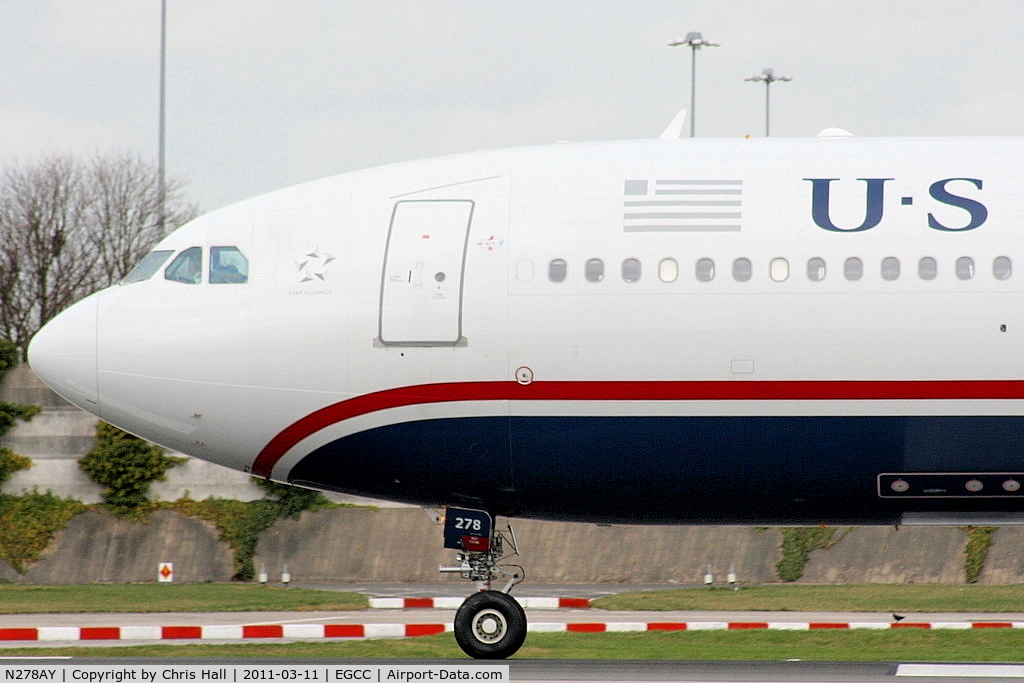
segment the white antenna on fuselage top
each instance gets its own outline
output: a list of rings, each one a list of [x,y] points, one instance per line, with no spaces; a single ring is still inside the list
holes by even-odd
[[[818,133],[818,138],[844,138],[853,137],[852,133],[844,129],[836,127],[827,127]]]
[[[660,136],[661,139],[671,140],[676,139],[680,139],[682,135],[682,131],[685,123],[687,112],[686,108],[679,111],[679,112]]]

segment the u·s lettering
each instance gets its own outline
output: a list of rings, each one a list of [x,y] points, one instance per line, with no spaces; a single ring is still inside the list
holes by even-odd
[[[915,206],[916,197],[912,194],[899,196],[899,207],[895,206],[895,201],[886,202],[886,190],[894,191],[895,178],[858,178],[854,180],[835,178],[804,178],[811,186],[811,218],[817,227],[834,232],[855,233],[873,229],[883,224],[886,212]],[[977,178],[951,177],[934,181],[928,186],[926,198],[927,209],[920,218],[922,227],[948,232],[963,232],[976,229],[985,223],[988,217],[988,209],[979,198],[983,189],[983,181]],[[864,209],[861,222],[857,225],[850,221],[849,217],[837,224],[831,210],[831,199],[833,183],[844,185],[844,191],[850,191],[849,183],[861,183],[864,200]],[[942,210],[939,215],[933,211],[943,207],[953,207],[956,211]]]

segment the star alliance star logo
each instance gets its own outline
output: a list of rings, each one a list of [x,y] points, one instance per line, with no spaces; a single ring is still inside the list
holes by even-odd
[[[314,250],[305,254],[300,258],[295,260],[295,264],[299,274],[299,283],[314,282],[325,282],[329,268],[329,264],[335,260],[334,256],[322,250],[317,246]]]

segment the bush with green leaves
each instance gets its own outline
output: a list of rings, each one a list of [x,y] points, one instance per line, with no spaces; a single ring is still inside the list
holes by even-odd
[[[20,420],[27,421],[37,414],[41,412],[40,406],[34,405],[24,405],[4,402],[0,404],[0,436],[3,436],[10,428],[14,426],[16,420]]]
[[[16,571],[24,574],[47,547],[57,532],[65,528],[69,521],[86,510],[87,506],[79,501],[59,498],[51,493],[34,492],[16,496],[0,495],[0,559],[7,560]]]
[[[40,412],[40,407],[33,405],[23,405],[8,403],[0,403],[0,438],[10,429],[18,419],[27,421]],[[8,449],[0,447],[0,487],[16,472],[30,468],[32,464],[30,459],[16,454]],[[0,366],[4,362],[0,350]]]
[[[278,519],[286,517],[298,518],[302,511],[334,506],[320,492],[257,478],[257,483],[268,495],[263,499],[245,502],[234,500],[213,498],[197,501],[187,497],[162,505],[180,513],[209,521],[217,527],[220,533],[220,538],[231,546],[234,556],[235,573],[233,579],[239,581],[249,581],[255,578],[254,558],[260,533],[273,526]]]
[[[776,565],[776,571],[781,581],[788,582],[797,581],[803,574],[811,552],[815,550],[828,548],[835,544],[831,541],[836,531],[835,527],[797,527],[780,529],[783,537],[782,548],[782,557]]]
[[[32,462],[28,457],[21,456],[6,448],[0,447],[0,486],[2,486],[15,472],[31,468]]]
[[[185,462],[185,458],[166,455],[163,449],[104,422],[99,422],[96,427],[96,440],[94,448],[85,456],[79,460],[80,467],[92,480],[104,487],[101,498],[116,515],[127,516],[141,512],[148,501],[147,493],[152,482],[165,480],[166,471],[179,464]]]
[[[981,526],[961,528],[969,536],[964,550],[965,556],[965,582],[971,584],[978,581],[985,565],[989,549],[994,544],[993,533],[997,530],[996,527]]]
[[[20,357],[20,353],[18,348],[14,343],[4,339],[0,339],[0,377],[1,379],[6,371],[18,364]]]
[[[306,510],[313,510],[328,506],[329,502],[320,491],[313,490],[292,485],[279,483],[265,479],[256,479],[257,483],[266,493],[269,498],[276,503],[278,516],[298,519],[302,512]]]

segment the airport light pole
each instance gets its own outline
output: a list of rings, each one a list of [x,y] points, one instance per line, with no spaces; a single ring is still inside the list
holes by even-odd
[[[720,43],[703,39],[701,32],[689,32],[684,39],[671,41],[667,44],[672,47],[681,46],[689,46],[692,52],[691,63],[691,99],[689,115],[690,121],[690,137],[695,137],[695,57],[697,50],[704,46],[711,47],[720,45]]]
[[[158,128],[158,224],[160,237],[165,236],[165,228],[166,214],[165,209],[166,187],[165,158],[165,92],[166,70],[166,0],[161,0],[160,39],[159,107]]]
[[[753,82],[764,82],[766,87],[765,122],[765,136],[770,137],[770,86],[774,81],[787,82],[793,79],[788,76],[775,76],[773,68],[764,68],[761,74],[743,79],[746,81]]]

